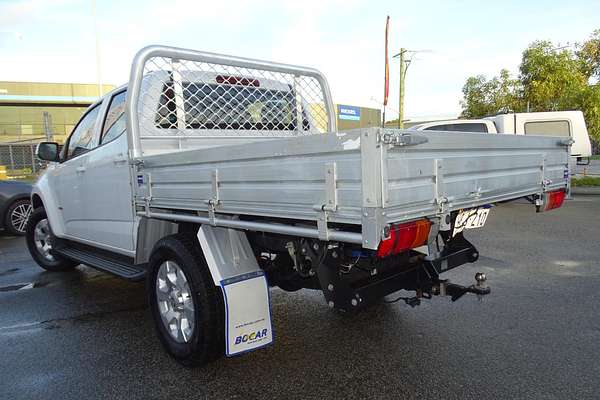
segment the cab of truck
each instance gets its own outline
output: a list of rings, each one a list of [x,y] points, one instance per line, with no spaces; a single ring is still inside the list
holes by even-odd
[[[448,131],[483,133],[497,133],[522,135],[555,136],[571,137],[574,141],[571,150],[572,157],[576,157],[578,162],[591,156],[591,144],[582,111],[553,111],[549,112],[509,113],[486,117],[482,119],[460,119],[430,122],[417,125],[409,128],[415,130]]]

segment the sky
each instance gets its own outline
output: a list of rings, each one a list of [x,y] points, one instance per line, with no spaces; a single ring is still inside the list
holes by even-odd
[[[139,49],[152,43],[315,67],[327,75],[335,103],[382,108],[384,80],[384,32],[386,15],[390,16],[390,54],[396,54],[401,47],[417,51],[406,74],[405,114],[408,119],[425,119],[429,117],[456,117],[460,112],[461,89],[467,77],[479,74],[494,76],[504,67],[516,74],[523,50],[533,41],[546,39],[562,45],[584,40],[594,29],[600,29],[600,1],[543,1],[539,0],[517,1],[415,1],[305,0],[299,1],[189,0],[96,0],[96,23],[93,17],[93,0],[0,0],[0,80],[96,83],[97,67],[95,25],[98,31],[101,81],[119,86],[127,82],[132,58]],[[399,64],[397,59],[390,59],[390,96],[387,112],[388,119],[397,118]]]

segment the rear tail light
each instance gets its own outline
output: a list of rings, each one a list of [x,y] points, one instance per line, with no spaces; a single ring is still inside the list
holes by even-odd
[[[431,223],[424,219],[407,223],[395,225],[390,228],[389,236],[380,242],[377,252],[378,258],[383,258],[393,254],[397,254],[426,244],[429,234]]]
[[[566,194],[565,190],[557,190],[555,191],[547,192],[545,195],[545,199],[543,211],[547,211],[553,209],[561,207],[564,201]]]

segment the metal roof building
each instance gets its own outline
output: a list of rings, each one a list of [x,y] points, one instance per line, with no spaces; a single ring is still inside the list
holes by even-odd
[[[63,143],[87,107],[99,97],[99,87],[95,84],[22,82],[0,81],[0,143],[15,142],[28,143],[43,140],[52,140]],[[346,130],[364,127],[379,126],[381,122],[381,112],[377,109],[338,104],[335,108],[337,119],[338,130]],[[113,85],[103,85],[103,94],[115,88]]]
[[[0,81],[0,142],[33,142],[49,138],[62,143],[66,138],[87,107],[99,97],[99,86],[94,84],[24,82]],[[113,89],[114,85],[103,85],[103,94]]]

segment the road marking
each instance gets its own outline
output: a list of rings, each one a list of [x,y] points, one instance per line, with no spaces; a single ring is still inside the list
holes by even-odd
[[[43,322],[35,322],[31,323],[26,323],[20,324],[4,327],[0,327],[0,335],[7,334],[15,333],[19,333],[32,330],[33,329],[40,328],[41,330]]]
[[[35,283],[17,283],[19,284],[14,284],[2,287],[0,287],[0,292],[7,292],[11,291],[24,290],[31,289],[35,287]]]

